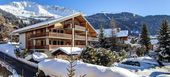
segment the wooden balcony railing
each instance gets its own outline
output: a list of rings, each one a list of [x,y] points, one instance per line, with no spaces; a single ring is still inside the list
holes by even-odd
[[[47,36],[49,34],[47,33],[35,33],[37,34],[33,34],[31,35],[32,39],[34,37],[40,37]]]
[[[50,47],[45,45],[46,46],[39,46],[35,45],[37,46],[28,46],[29,49],[35,49],[33,48],[38,49],[48,49]]]
[[[65,39],[72,39],[72,35],[71,34],[61,33],[48,32],[46,33],[33,34],[31,37],[33,38],[38,37],[48,36],[56,38]],[[84,36],[79,35],[75,35],[75,40],[86,40],[86,37]],[[88,40],[91,41],[97,41],[98,39],[94,37],[88,37]]]
[[[59,47],[71,47],[73,45],[46,45],[44,46],[28,46],[29,49],[55,49]],[[75,47],[79,47],[82,48],[86,46],[84,45],[75,45]]]
[[[59,33],[49,32],[49,35],[47,36],[51,36],[59,38],[71,39],[72,35],[70,34],[63,33]]]

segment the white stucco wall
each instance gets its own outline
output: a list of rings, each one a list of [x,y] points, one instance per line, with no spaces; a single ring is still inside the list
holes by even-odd
[[[20,47],[22,48],[26,48],[26,38],[25,33],[21,33],[23,34],[19,34],[19,39]]]

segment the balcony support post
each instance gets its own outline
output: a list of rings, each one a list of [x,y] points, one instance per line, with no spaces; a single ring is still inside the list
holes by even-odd
[[[87,25],[87,21],[85,24],[85,29],[86,27],[85,32],[85,43],[87,47],[88,45],[88,32]]]
[[[47,38],[45,39],[46,45],[47,46],[49,46],[49,38]],[[49,30],[46,26],[46,31],[45,29],[47,35],[48,32],[49,34]],[[49,50],[48,47],[47,50]]]
[[[35,52],[35,49],[36,41],[37,40],[33,39],[33,48],[34,50],[33,51]],[[33,35],[37,34],[36,33],[35,29],[33,32]]]
[[[88,46],[88,30],[85,30],[85,33],[86,37],[85,38],[86,46]]]
[[[75,45],[75,29],[74,18],[72,18],[72,47],[76,46]]]
[[[49,45],[49,38],[46,38],[46,45]]]

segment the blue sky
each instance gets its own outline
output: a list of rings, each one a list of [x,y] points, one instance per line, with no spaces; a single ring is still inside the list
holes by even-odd
[[[126,12],[131,12],[137,14],[144,15],[142,16],[151,15],[159,15],[163,14],[170,15],[170,0],[26,0],[28,1],[32,1],[36,2],[40,4],[47,5],[57,5],[72,9],[74,9],[82,12],[87,15],[96,14],[94,13],[103,12],[109,12],[113,13]],[[0,0],[0,4],[5,4],[14,1],[23,1],[21,0]]]

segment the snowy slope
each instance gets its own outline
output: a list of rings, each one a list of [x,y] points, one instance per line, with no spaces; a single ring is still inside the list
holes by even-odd
[[[8,4],[2,5],[0,5],[0,9],[4,10],[5,11],[13,14],[18,17],[22,18],[26,17],[25,18],[31,17],[33,18],[46,17],[53,17],[57,18],[63,16],[69,15],[75,13],[76,11],[62,7],[58,6],[55,6],[41,5],[34,2],[22,1],[19,2],[12,2]]]

